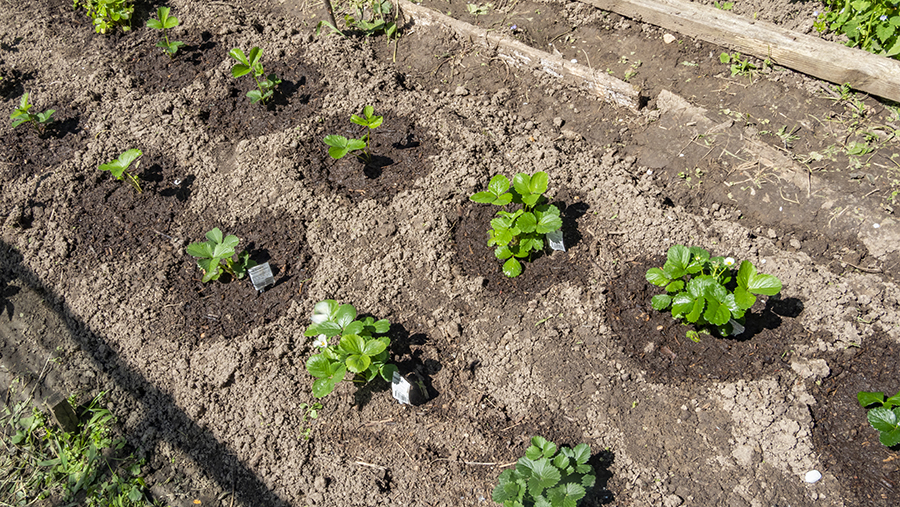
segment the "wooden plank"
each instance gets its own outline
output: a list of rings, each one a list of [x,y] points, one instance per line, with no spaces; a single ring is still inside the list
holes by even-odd
[[[683,0],[578,0],[604,10],[611,11],[640,22],[645,22],[695,38],[763,59],[768,58],[776,64],[837,84],[850,83],[852,88],[895,101],[900,101],[900,62],[895,60],[781,28],[766,22],[745,19],[728,12]]]
[[[474,26],[405,0],[398,0],[400,11],[414,20],[414,23],[422,26],[441,25],[456,32],[459,36],[481,46],[497,52],[498,56],[510,65],[521,68],[536,68],[555,78],[564,80],[585,88],[603,100],[622,107],[637,110],[639,106],[639,93],[632,85],[601,72],[595,72],[589,68],[526,45],[508,36]]]

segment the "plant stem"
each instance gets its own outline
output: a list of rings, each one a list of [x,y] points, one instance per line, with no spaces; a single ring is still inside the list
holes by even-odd
[[[338,29],[332,5],[330,0],[324,0],[325,5],[326,5],[330,20],[332,24],[336,30]]]

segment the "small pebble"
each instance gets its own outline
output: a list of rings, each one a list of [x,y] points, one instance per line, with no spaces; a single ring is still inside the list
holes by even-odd
[[[663,35],[663,39],[666,44],[670,44],[676,40],[676,37],[673,35],[668,33]]]
[[[873,228],[880,228],[880,224],[878,223],[874,223],[873,226]]]
[[[822,474],[816,470],[812,470],[807,472],[805,476],[805,481],[810,484],[814,483],[818,481],[822,478]]]

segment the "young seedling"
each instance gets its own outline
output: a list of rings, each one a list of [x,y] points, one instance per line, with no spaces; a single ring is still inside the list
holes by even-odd
[[[193,243],[188,246],[186,251],[189,255],[199,258],[197,262],[198,266],[204,273],[202,279],[203,283],[219,279],[223,273],[227,273],[237,279],[243,278],[249,268],[255,266],[256,262],[249,259],[249,252],[245,251],[237,255],[237,260],[232,259],[236,255],[235,248],[240,240],[235,235],[230,235],[223,238],[223,234],[219,228],[215,228],[206,234],[207,241]]]
[[[878,405],[870,409],[867,414],[867,418],[871,426],[879,432],[879,439],[882,444],[888,447],[892,447],[900,444],[900,392],[891,397],[886,399],[884,392],[859,392],[857,396],[859,403],[863,408]]]
[[[104,171],[109,171],[118,180],[127,179],[138,192],[142,192],[138,177],[129,170],[130,164],[143,154],[139,149],[129,149],[120,155],[117,159],[99,166],[99,170]],[[136,170],[139,165],[140,161],[137,161],[134,168]]]
[[[557,446],[543,437],[536,436],[531,439],[531,445],[526,451],[525,456],[519,459],[515,468],[504,470],[498,478],[498,484],[493,491],[492,500],[506,507],[538,506],[553,507],[574,507],[595,484],[596,480],[593,469],[588,463],[590,456],[590,447],[582,442],[573,449],[562,447],[557,454]]]
[[[389,383],[397,369],[395,365],[387,363],[390,340],[387,336],[375,337],[371,335],[386,333],[390,327],[389,321],[385,319],[376,321],[371,317],[356,321],[357,313],[355,307],[349,304],[340,305],[334,300],[326,300],[316,304],[313,310],[311,319],[312,325],[303,333],[308,337],[317,336],[312,345],[320,351],[307,361],[306,368],[312,376],[316,377],[312,390],[314,396],[318,398],[325,397],[333,391],[337,383],[343,380],[348,370],[356,375],[354,381],[366,383],[379,376]]]
[[[272,96],[275,88],[282,81],[273,73],[266,76],[263,66],[260,62],[262,51],[259,47],[254,47],[250,50],[249,57],[239,48],[232,49],[229,53],[230,56],[240,62],[232,67],[231,72],[232,76],[236,78],[240,77],[252,72],[253,78],[257,85],[258,89],[249,91],[246,95],[250,98],[253,103],[259,102],[263,104]]]
[[[721,63],[730,65],[731,76],[742,75],[752,79],[752,71],[757,70],[756,66],[750,63],[749,59],[742,59],[740,53],[735,53],[729,54],[725,52],[721,53],[719,58]]]
[[[134,9],[131,0],[73,0],[73,9],[77,9],[81,5],[92,19],[93,24],[97,33],[105,34],[107,30],[120,26],[123,32],[128,32],[131,28],[130,24]]]
[[[52,122],[51,118],[55,110],[51,109],[41,113],[33,114],[28,112],[33,105],[28,103],[29,95],[27,92],[21,97],[19,106],[10,116],[12,123],[12,129],[24,123],[30,122],[40,133],[43,133],[47,126]]]
[[[169,16],[170,7],[158,7],[157,14],[159,19],[151,19],[147,21],[147,26],[151,28],[163,31],[164,40],[157,43],[156,46],[162,48],[170,58],[174,58],[180,47],[184,46],[184,42],[169,40],[167,30],[179,26],[179,20],[174,16]]]
[[[383,121],[383,116],[374,115],[374,107],[366,105],[364,108],[362,117],[355,114],[351,116],[351,122],[366,127],[369,131],[360,139],[348,138],[338,135],[329,135],[324,138],[323,142],[330,147],[328,151],[329,155],[334,159],[340,159],[352,151],[364,150],[364,154],[358,157],[365,162],[370,162],[372,159],[369,151],[373,130],[380,126]]]
[[[662,268],[650,268],[645,275],[648,282],[666,289],[667,293],[653,296],[651,303],[654,309],[661,311],[671,308],[672,317],[677,320],[684,319],[703,328],[712,327],[724,336],[741,334],[744,329],[745,313],[756,301],[756,295],[775,296],[782,288],[781,280],[772,275],[759,274],[750,261],[743,261],[735,276],[732,267],[736,264],[733,258],[711,257],[708,251],[698,247],[686,247],[682,245],[674,245],[667,251],[667,260]],[[698,332],[692,330],[687,333],[688,338],[699,342]]]
[[[503,272],[507,277],[517,277],[523,269],[519,259],[530,258],[532,252],[538,252],[544,249],[543,237],[548,234],[559,230],[562,225],[559,209],[555,206],[543,203],[547,200],[542,194],[548,189],[548,175],[542,171],[530,176],[523,173],[516,174],[513,179],[513,192],[508,192],[511,182],[503,175],[496,175],[490,180],[487,191],[479,192],[469,197],[474,202],[504,206],[510,203],[522,204],[523,208],[514,212],[498,211],[498,217],[490,221],[492,228],[489,232],[488,246],[495,246],[495,257],[504,261]]]

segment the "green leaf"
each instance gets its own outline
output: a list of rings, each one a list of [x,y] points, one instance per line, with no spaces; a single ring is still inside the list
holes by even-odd
[[[580,443],[573,449],[574,453],[574,457],[576,461],[579,465],[587,463],[590,458],[591,451],[590,446],[584,443]]]
[[[517,481],[519,478],[513,469],[506,469],[498,476],[498,484],[494,489],[492,495],[492,501],[503,504],[504,502],[519,500],[523,497],[524,491],[522,491],[524,484]]]
[[[203,258],[211,258],[214,256],[213,251],[213,247],[207,242],[196,242],[191,244],[186,248],[186,252],[190,255],[194,257]]]
[[[530,467],[531,473],[531,477],[527,480],[528,490],[532,496],[537,496],[544,490],[553,486],[558,483],[561,478],[560,473],[550,462],[546,457],[532,462]]]
[[[247,59],[251,68],[257,66],[261,57],[262,51],[259,47],[253,47],[250,52]]]
[[[900,428],[897,428],[888,432],[881,432],[879,440],[884,445],[888,447],[892,447],[900,444]]]
[[[393,377],[393,373],[398,371],[398,369],[395,365],[391,364],[384,364],[380,369],[380,374],[383,379],[387,382],[392,382]]]
[[[752,307],[756,300],[756,297],[749,292],[744,288],[740,286],[735,288],[734,295],[736,304],[742,309],[746,310]]]
[[[539,194],[522,194],[521,199],[524,204],[531,207],[535,206],[542,196]]]
[[[534,232],[537,224],[536,218],[534,214],[529,212],[524,212],[516,221],[516,227],[520,229],[523,233],[529,233]]]
[[[343,328],[350,324],[356,318],[357,314],[356,310],[351,304],[341,304],[338,308],[333,316],[332,320]]]
[[[673,317],[678,318],[681,316],[686,314],[692,310],[694,305],[694,299],[688,292],[682,292],[674,295],[672,302],[672,313]]]
[[[744,288],[746,291],[749,287],[749,284],[752,278],[756,274],[756,270],[752,263],[744,259],[741,264],[737,276],[737,282],[738,286]]]
[[[705,320],[714,325],[721,326],[728,322],[731,317],[731,312],[725,304],[715,299],[710,298],[706,298],[707,308],[703,315]]]
[[[495,256],[500,260],[505,260],[513,256],[513,252],[511,250],[506,244],[502,246],[498,246],[494,251]]]
[[[665,290],[668,292],[678,292],[684,289],[685,283],[681,280],[676,280],[666,285]]]
[[[546,213],[541,215],[539,212],[539,217],[535,231],[541,234],[546,234],[560,229],[562,225],[562,221],[558,214]]]
[[[353,334],[362,336],[364,333],[365,327],[363,323],[359,321],[354,321],[343,327],[341,334],[346,335]]]
[[[757,274],[752,276],[749,282],[748,288],[751,293],[771,296],[779,293],[782,288],[782,283],[778,278],[772,275],[761,274]]]
[[[513,179],[513,187],[520,195],[524,196],[532,193],[530,185],[531,183],[531,177],[524,173],[516,173]]]
[[[532,175],[530,181],[529,185],[529,189],[530,193],[535,194],[543,194],[548,188],[549,178],[546,172],[540,171]]]
[[[672,245],[667,252],[667,263],[671,262],[673,267],[681,271],[685,271],[690,262],[691,254],[690,250],[686,247],[682,245]],[[679,278],[682,276],[680,275],[669,278]]]
[[[336,380],[330,377],[328,378],[319,378],[313,382],[312,392],[316,398],[322,398],[326,396],[331,393],[334,389],[336,384]]]
[[[315,336],[323,333],[328,338],[341,334],[341,328],[335,322],[326,321],[309,327],[304,334],[307,336]]]
[[[692,309],[685,317],[687,321],[694,323],[698,320],[702,313],[703,309],[705,305],[705,298],[699,297],[693,301]]]
[[[493,177],[490,181],[488,186],[488,190],[498,197],[509,189],[510,184],[508,179],[505,175],[498,174]]]
[[[672,281],[660,268],[650,268],[647,272],[645,276],[646,280],[650,283],[657,286],[665,286]]]
[[[884,405],[889,407],[900,406],[900,392],[898,392],[898,393],[884,401]]]
[[[215,244],[219,244],[223,242],[223,235],[222,231],[218,228],[214,228],[206,234],[207,239]]]
[[[369,356],[362,354],[353,354],[348,356],[346,360],[347,369],[354,373],[361,373],[368,369],[371,363],[371,359]]]
[[[482,191],[484,192],[479,192],[470,196],[470,200],[478,203],[489,204],[493,203],[497,197],[496,195],[489,191]]]
[[[515,255],[518,257],[525,257],[532,251],[539,251],[543,249],[543,241],[538,237],[525,237],[520,240],[519,245],[519,252]]]
[[[578,484],[572,483],[566,483],[549,491],[549,500],[553,506],[568,507],[575,507],[578,501],[583,498],[586,494],[585,488]]]
[[[667,309],[672,303],[672,297],[666,294],[660,294],[652,297],[651,301],[652,307],[656,310],[661,311]]]
[[[342,350],[349,354],[362,354],[365,347],[365,340],[361,337],[357,335],[345,335],[341,337],[338,347]]]
[[[383,342],[376,339],[372,339],[365,343],[363,350],[363,354],[370,356],[374,356],[380,353],[386,349],[387,345]]]
[[[701,275],[693,278],[687,283],[687,290],[694,298],[703,297],[709,295],[714,288],[715,287],[720,286],[715,278],[709,275]]]
[[[878,404],[880,406],[884,404],[885,396],[883,392],[859,392],[857,395],[858,403],[863,407],[867,407],[874,404]]]
[[[867,418],[873,428],[881,432],[888,432],[896,430],[900,424],[900,419],[895,411],[882,407],[877,407],[870,410],[867,415]]]
[[[522,271],[522,266],[520,262],[514,257],[507,260],[503,265],[502,269],[504,274],[508,277],[512,278],[518,276]]]
[[[389,319],[382,319],[374,322],[375,333],[387,333],[390,327]]]
[[[335,371],[333,363],[320,354],[312,355],[307,361],[306,366],[308,372],[313,376],[318,378],[331,377]]]

